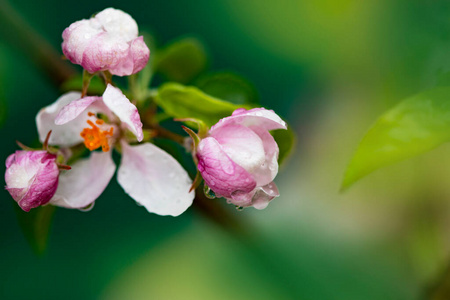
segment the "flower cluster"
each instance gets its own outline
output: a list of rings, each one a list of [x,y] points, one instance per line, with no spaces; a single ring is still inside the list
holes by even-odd
[[[275,112],[263,108],[237,109],[229,116],[219,120],[217,124],[197,135],[189,129],[192,138],[198,141],[187,147],[198,167],[198,178],[193,182],[185,169],[174,157],[151,143],[153,137],[163,130],[155,118],[155,103],[151,103],[151,96],[141,99],[131,92],[125,92],[112,83],[111,75],[126,76],[138,73],[145,67],[149,59],[150,52],[142,36],[138,36],[138,27],[133,18],[119,9],[108,8],[88,20],[77,21],[64,30],[62,48],[64,54],[71,62],[82,66],[88,78],[97,75],[106,80],[103,95],[85,95],[90,80],[83,80],[82,93],[74,91],[64,94],[52,104],[41,109],[35,118],[39,136],[43,149],[31,149],[20,144],[23,149],[12,154],[6,159],[5,187],[24,212],[42,205],[50,205],[83,210],[90,209],[107,186],[117,169],[112,156],[114,150],[122,157],[116,172],[118,183],[128,195],[150,212],[162,215],[178,216],[192,204],[200,178],[219,197],[223,197],[238,207],[265,208],[271,200],[279,195],[277,187],[273,181],[278,171],[278,146],[269,131],[288,127]],[[165,136],[170,137],[177,134],[172,133]],[[181,137],[184,141],[190,137]]]

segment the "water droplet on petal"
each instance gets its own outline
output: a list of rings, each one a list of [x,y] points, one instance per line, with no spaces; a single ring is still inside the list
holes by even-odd
[[[216,196],[214,192],[215,191],[212,191],[205,183],[204,188],[204,192],[205,196],[209,199],[213,199],[217,197]]]

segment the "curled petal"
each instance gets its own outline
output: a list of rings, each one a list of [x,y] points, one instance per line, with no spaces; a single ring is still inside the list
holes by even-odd
[[[63,37],[62,50],[65,56],[72,62],[76,64],[82,64],[83,56],[84,51],[96,36],[102,32],[101,26],[92,26],[92,22],[89,20],[82,20],[74,23],[64,30],[62,36]]]
[[[251,128],[260,138],[262,140],[265,156],[264,162],[253,169],[252,174],[257,182],[257,186],[264,186],[268,184],[273,181],[276,176],[278,172],[278,159],[279,149],[277,144],[272,135],[267,131],[260,128],[261,127],[252,126]]]
[[[231,194],[231,198],[228,199],[228,202],[241,207],[248,207],[252,206],[255,208],[260,210],[266,208],[271,200],[279,196],[279,192],[277,187],[274,182],[272,182],[264,186],[255,188],[255,189],[248,193],[236,192]]]
[[[223,126],[231,124],[238,124],[249,127],[252,126],[258,127],[265,130],[283,129],[287,129],[287,125],[273,110],[269,110],[262,108],[255,108],[250,110],[246,110],[243,108],[235,110],[231,116],[222,119],[215,125],[211,127],[210,133],[213,134],[215,130],[216,130]]]
[[[62,108],[58,114],[55,120],[55,124],[58,125],[62,125],[70,121],[71,121],[80,115],[88,107],[94,102],[98,100],[101,100],[101,97],[92,96],[90,97],[85,97],[71,102]]]
[[[71,170],[65,171],[60,175],[58,188],[50,203],[53,205],[69,208],[74,208],[81,209],[86,207],[95,201],[99,197],[106,187],[114,174],[116,168],[111,156],[111,152],[93,152],[89,158],[80,160],[71,166]]]
[[[206,183],[218,196],[226,197],[229,198],[233,192],[247,193],[255,189],[256,183],[251,174],[232,160],[226,153],[214,137],[209,137],[202,140],[199,144],[197,151],[198,165],[198,169]]]
[[[83,140],[80,133],[85,126],[88,119],[88,115],[82,115],[68,123],[63,125],[56,125],[55,120],[62,108],[71,102],[80,99],[81,94],[77,92],[70,92],[61,96],[55,103],[40,110],[36,117],[36,122],[40,141],[44,142],[49,131],[53,130],[49,140],[49,144],[54,145],[58,145],[64,147],[70,147],[82,142]]]
[[[265,161],[265,154],[262,140],[256,133],[247,127],[235,124],[229,124],[216,129],[211,135],[221,146],[222,150],[237,164],[242,167],[251,174],[256,170],[260,169]]]
[[[121,90],[109,84],[108,85],[103,95],[103,101],[106,106],[121,120],[121,122],[125,123],[132,133],[136,136],[138,141],[142,141],[143,137],[143,133],[142,128],[143,125],[140,119],[139,113],[135,105],[132,104],[121,91]]]
[[[144,41],[142,35],[132,41],[128,49],[126,57],[117,64],[109,69],[111,73],[120,76],[127,76],[138,72],[142,70],[146,65],[148,61],[150,55],[150,51]]]
[[[192,203],[194,198],[194,191],[189,192],[192,182],[187,173],[179,163],[169,154],[152,144],[148,143],[135,146],[130,146],[126,142],[122,142],[122,160],[118,172],[118,181],[127,194],[144,207],[150,212],[162,215],[166,215],[177,216],[184,212]]]
[[[277,187],[275,183],[273,182],[272,182],[262,187],[257,191],[253,197],[252,202],[252,206],[257,209],[261,210],[267,207],[270,201],[279,196],[279,192]]]

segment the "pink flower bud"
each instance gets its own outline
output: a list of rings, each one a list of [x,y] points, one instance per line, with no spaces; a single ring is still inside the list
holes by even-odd
[[[201,141],[197,149],[198,169],[209,188],[215,192],[217,196],[227,198],[229,202],[241,207],[253,206],[258,209],[264,209],[271,200],[279,195],[278,190],[273,180],[278,172],[278,146],[268,130],[287,129],[285,122],[277,115],[273,111],[262,108],[256,108],[250,110],[238,109],[231,116],[221,120],[210,129],[209,136]]]
[[[62,48],[64,54],[72,63],[79,64],[90,73],[94,73],[98,71],[108,71],[114,75],[123,76],[127,76],[138,72],[144,68],[148,61],[150,52],[144,41],[142,36],[138,38],[138,28],[134,19],[123,11],[111,8],[107,8],[88,20],[84,19],[80,21],[75,22],[65,29],[62,35],[63,39]]]
[[[17,151],[9,156],[6,161],[6,172],[5,174],[6,188],[13,198],[24,211],[28,211],[31,209],[48,203],[55,193],[58,185],[58,180],[59,170],[56,161],[56,155],[48,153],[47,151],[25,151]]]

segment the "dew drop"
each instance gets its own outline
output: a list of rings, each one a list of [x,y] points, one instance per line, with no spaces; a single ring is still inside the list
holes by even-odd
[[[216,196],[214,192],[205,184],[204,187],[204,192],[205,196],[209,199],[213,199],[217,197]]]
[[[236,210],[241,211],[245,208],[241,206],[236,206]]]

